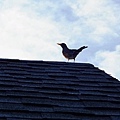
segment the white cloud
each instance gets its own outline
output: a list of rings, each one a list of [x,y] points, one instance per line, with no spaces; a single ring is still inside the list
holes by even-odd
[[[64,38],[64,36],[60,34],[56,23],[50,20],[43,17],[39,18],[33,14],[34,18],[30,17],[33,15],[30,15],[25,12],[21,11],[22,10],[18,7],[11,7],[13,8],[3,10],[0,14],[0,44],[0,52],[5,54],[0,54],[1,57],[6,57],[24,59],[47,59],[48,61],[48,58],[53,60],[57,58],[51,54],[53,54],[57,55],[57,51],[58,51],[56,42],[57,43],[60,40]],[[46,53],[48,54],[43,54]]]
[[[88,42],[92,40],[92,42],[100,44],[104,43],[105,41],[109,42],[111,40],[107,39],[103,39],[106,37],[111,36],[118,37],[119,35],[120,26],[119,28],[118,24],[120,24],[119,18],[120,20],[119,12],[120,10],[118,6],[111,0],[107,1],[109,0],[75,0],[78,2],[69,2],[69,3],[73,9],[75,15],[79,16],[79,20],[76,22],[76,26],[80,28],[82,27],[82,31],[80,31],[86,38],[87,39],[89,38]]]
[[[120,71],[120,66],[119,68],[120,64],[120,45],[116,46],[116,47],[115,51],[100,51],[96,53],[96,55],[95,60],[99,67],[104,70],[108,73],[115,77],[117,77],[120,81],[120,73],[119,75]]]

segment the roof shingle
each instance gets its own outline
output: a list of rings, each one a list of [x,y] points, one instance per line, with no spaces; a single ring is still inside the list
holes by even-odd
[[[16,60],[18,59],[0,59],[0,119],[5,120],[28,120],[51,119],[69,119],[92,120],[94,119],[99,120],[107,119],[106,120],[120,120],[120,83],[119,81],[93,65],[88,63],[73,63],[42,61]]]

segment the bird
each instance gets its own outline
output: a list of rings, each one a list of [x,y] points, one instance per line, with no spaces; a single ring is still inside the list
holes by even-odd
[[[87,46],[83,46],[78,49],[69,49],[65,43],[56,43],[62,47],[62,53],[65,58],[68,59],[68,62],[71,58],[72,60],[73,58],[75,63],[75,59],[79,53],[84,49],[89,47]]]

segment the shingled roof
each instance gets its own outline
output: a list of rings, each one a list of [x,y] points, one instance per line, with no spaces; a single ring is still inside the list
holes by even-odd
[[[29,120],[52,119],[76,119],[83,120],[120,120],[120,82],[116,79],[107,74],[103,71],[95,67],[91,64],[87,63],[74,63],[42,61],[14,60],[16,59],[0,59],[0,120]]]

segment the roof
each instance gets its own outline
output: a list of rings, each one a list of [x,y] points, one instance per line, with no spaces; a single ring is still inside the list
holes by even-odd
[[[11,59],[0,59],[0,120],[28,120],[51,119],[62,119],[97,120],[120,120],[120,83],[119,81],[93,65],[88,63],[77,63],[45,61],[35,61]]]

